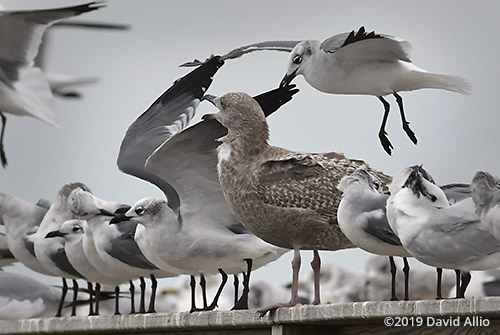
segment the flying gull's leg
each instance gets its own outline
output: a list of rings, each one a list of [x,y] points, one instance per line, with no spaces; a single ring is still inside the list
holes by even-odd
[[[442,294],[442,268],[436,268],[437,274],[437,282],[436,299],[439,300],[443,299]]]
[[[314,279],[314,299],[312,303],[314,305],[316,305],[320,304],[320,275],[321,261],[318,250],[314,250],[313,253],[314,254],[313,259],[310,264],[312,269],[313,269]]]
[[[408,261],[406,257],[403,257],[403,259],[404,265],[403,270],[405,277],[404,296],[404,300],[407,301],[409,300],[409,281],[410,269]]]
[[[147,313],[156,313],[155,308],[155,304],[157,285],[157,281],[154,275],[152,274],[150,275],[151,281],[151,290],[150,303],[148,307]]]
[[[246,259],[247,265],[247,273],[243,272],[243,290],[242,295],[236,303],[232,309],[235,310],[248,309],[248,296],[250,289],[249,285],[250,281],[250,276],[253,263],[254,262],[250,259]]]
[[[461,281],[460,290],[458,298],[465,298],[465,293],[469,283],[471,279],[471,275],[470,272],[466,271],[462,271],[461,274]]]
[[[393,146],[387,136],[387,132],[385,130],[386,125],[390,109],[390,104],[381,96],[380,95],[379,100],[383,103],[384,107],[384,114],[381,126],[378,135],[381,143],[385,151],[390,155],[391,155],[391,151],[393,148]]]
[[[292,281],[291,298],[289,302],[287,303],[276,304],[259,310],[258,311],[261,315],[265,315],[268,311],[272,314],[280,307],[293,307],[299,303],[298,292],[298,288],[299,272],[301,263],[300,250],[298,247],[294,247],[294,257],[292,261],[292,271],[293,269]]]
[[[6,122],[6,118],[4,114],[1,111],[0,113],[0,117],[2,121],[2,124],[0,136],[0,159],[3,167],[6,167],[7,163],[6,155],[5,153],[3,144],[4,136]]]
[[[396,294],[396,280],[397,268],[393,256],[389,256],[390,267],[391,277],[391,301],[396,301],[398,300]]]
[[[398,104],[401,116],[402,126],[403,130],[405,131],[407,135],[414,144],[417,144],[417,139],[415,134],[411,129],[409,125],[410,124],[406,119],[403,106],[403,102],[402,98],[399,94],[395,93],[393,95],[395,96],[397,103]]]
[[[139,277],[140,281],[140,290],[141,288],[140,302],[139,313],[145,313],[145,295],[146,285],[144,277]]]
[[[228,276],[227,275],[223,270],[219,268],[218,270],[222,277],[222,281],[212,302],[207,308],[207,310],[212,310],[216,308],[214,307],[218,307],[217,303],[224,287],[227,281]]]
[[[76,305],[78,294],[78,289],[79,289],[77,281],[74,279],[72,280],[73,286],[73,298],[72,303],[71,316],[76,316]]]
[[[65,278],[62,278],[63,285],[62,286],[62,290],[61,299],[59,303],[58,309],[55,316],[59,318],[62,314],[62,310],[64,302],[65,297],[67,293],[68,288],[67,283]]]

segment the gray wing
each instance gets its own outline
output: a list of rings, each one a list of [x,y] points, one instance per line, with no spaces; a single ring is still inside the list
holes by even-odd
[[[0,11],[0,52],[0,80],[16,81],[18,78],[18,71],[20,67],[33,65],[34,60],[41,42],[43,33],[48,26],[59,20],[97,9],[105,5],[95,2],[91,2],[86,4],[69,7],[44,10],[8,11]]]
[[[117,165],[121,171],[152,183],[159,187],[166,195],[170,207],[177,212],[179,208],[179,198],[176,191],[167,181],[152,173],[145,168],[146,159],[164,142],[185,128],[195,114],[195,110],[205,92],[211,84],[213,76],[223,64],[218,57],[215,57],[177,81],[164,93],[141,115],[129,127],[122,141],[117,161]]]
[[[83,276],[73,267],[69,261],[65,252],[64,247],[57,249],[57,252],[51,255],[50,258],[56,265],[58,268],[67,273],[77,277],[83,278]]]
[[[453,184],[448,184],[440,186],[440,187],[444,192],[446,196],[451,203],[455,203],[467,198],[472,197],[471,185],[470,184],[460,183],[451,183]]]
[[[266,41],[264,42],[260,42],[240,47],[232,50],[226,54],[220,56],[220,60],[233,59],[238,58],[245,54],[250,53],[256,51],[276,51],[291,52],[296,45],[302,41]],[[205,63],[196,59],[194,61],[185,63],[179,66],[184,67],[190,67],[199,66]]]
[[[215,120],[202,120],[202,121],[167,140],[149,157],[146,163],[146,168],[173,186],[179,194],[183,204],[190,208],[190,215],[195,216],[194,222],[222,225],[232,230],[239,230],[234,227],[240,224],[233,215],[225,201],[219,181],[217,169],[217,153],[216,149],[219,143],[215,140],[227,134],[227,129]],[[292,85],[270,91],[255,97],[263,109],[265,114],[269,115],[275,111],[282,105],[290,100],[298,90]]]
[[[349,33],[342,33],[331,37],[323,41],[320,46],[320,50],[331,54],[335,53],[336,57],[352,60],[361,60],[390,61],[399,60],[411,62],[410,56],[411,46],[409,42],[389,35],[378,34],[373,31],[368,34],[363,26],[357,31],[353,31]]]
[[[368,217],[363,229],[365,232],[374,237],[389,244],[396,245],[402,245],[400,240],[397,235],[395,235],[388,223],[385,211],[385,205],[377,210],[369,217]]]
[[[157,270],[158,268],[153,264],[147,260],[140,250],[134,239],[134,235],[137,224],[129,221],[122,223],[119,225],[113,225],[122,233],[119,237],[111,240],[109,247],[105,249],[108,254],[124,263],[132,266],[138,268],[150,270]]]

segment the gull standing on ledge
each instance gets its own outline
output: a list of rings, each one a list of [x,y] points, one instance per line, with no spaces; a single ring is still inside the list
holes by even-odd
[[[3,146],[3,139],[6,121],[4,113],[8,113],[22,116],[26,115],[34,117],[55,126],[57,125],[52,93],[48,82],[41,69],[34,66],[34,61],[39,49],[43,34],[48,27],[60,20],[98,9],[105,5],[98,2],[90,2],[85,4],[69,7],[39,10],[8,11],[0,10],[0,115],[2,126],[0,134],[0,160],[3,166],[7,166],[7,161]]]
[[[333,36],[322,41],[316,40],[292,41],[271,41],[256,43],[235,49],[220,57],[221,60],[236,58],[250,52],[264,50],[285,51],[290,53],[287,71],[280,85],[284,86],[288,84],[298,75],[303,75],[306,81],[313,87],[322,92],[334,94],[374,95],[383,103],[385,111],[378,136],[385,151],[390,155],[393,147],[387,136],[385,128],[391,105],[385,100],[384,96],[391,94],[395,97],[401,114],[402,126],[404,130],[413,143],[417,144],[417,139],[405,117],[402,98],[397,92],[428,88],[443,89],[469,95],[472,91],[472,85],[462,77],[430,73],[414,65],[410,58],[411,45],[408,41],[388,35],[371,32],[366,32],[364,27],[360,27],[358,31],[345,32]],[[196,60],[181,66],[195,66],[202,63]]]
[[[223,143],[218,148],[218,168],[219,178],[226,200],[239,221],[253,233],[267,242],[281,247],[294,249],[292,289],[291,299],[288,303],[275,305],[261,310],[262,315],[279,307],[293,306],[298,303],[298,276],[300,265],[300,249],[314,250],[314,257],[311,265],[315,274],[315,295],[314,304],[319,304],[319,280],[320,260],[318,250],[335,250],[355,247],[341,231],[338,225],[336,215],[341,193],[336,187],[340,178],[353,172],[356,168],[363,167],[387,183],[390,178],[382,173],[372,170],[364,161],[348,159],[344,155],[334,152],[323,154],[316,154],[297,152],[268,145],[269,128],[263,111],[255,99],[244,93],[230,93],[221,97],[205,96],[207,100],[213,102],[220,112],[216,114],[207,115],[208,120],[214,118],[228,129],[228,134],[218,140]]]

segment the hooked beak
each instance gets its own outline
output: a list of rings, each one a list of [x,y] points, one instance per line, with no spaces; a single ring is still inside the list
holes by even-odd
[[[52,231],[48,233],[47,234],[45,237],[46,238],[63,237],[68,234],[61,232],[57,230],[56,231]]]
[[[130,220],[132,218],[131,216],[127,216],[124,214],[117,214],[119,215],[115,215],[109,222],[110,226],[112,224],[117,224],[121,222]]]
[[[296,77],[298,68],[290,74],[286,74],[282,80],[279,87],[284,87],[290,84],[292,80]]]

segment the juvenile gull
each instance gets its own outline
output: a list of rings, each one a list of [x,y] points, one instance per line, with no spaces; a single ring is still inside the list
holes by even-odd
[[[464,297],[465,291],[470,280],[469,270],[483,270],[495,268],[500,266],[500,242],[487,229],[476,214],[472,198],[467,198],[450,206],[449,202],[443,190],[424,177],[421,172],[421,167],[412,167],[408,176],[401,189],[390,197],[387,203],[388,221],[393,231],[397,234],[406,250],[423,263],[440,268],[457,269],[462,270],[462,283],[457,297]]]
[[[206,117],[214,118],[228,129],[228,134],[218,140],[223,143],[218,148],[218,166],[219,179],[227,202],[241,223],[252,232],[267,242],[285,248],[294,249],[292,291],[292,295],[289,303],[275,305],[260,311],[264,314],[281,306],[295,306],[298,302],[298,273],[300,265],[300,250],[314,250],[314,258],[311,265],[315,273],[315,304],[319,303],[319,274],[320,262],[318,250],[335,250],[354,247],[341,231],[336,218],[341,192],[335,187],[344,175],[352,173],[356,168],[363,167],[386,182],[391,178],[382,173],[374,171],[364,161],[348,159],[342,154],[334,152],[323,154],[296,152],[268,145],[269,128],[263,111],[257,102],[245,93],[230,93],[218,98],[207,96],[221,111]]]
[[[47,80],[40,69],[33,66],[44,32],[51,25],[59,20],[95,10],[104,5],[98,2],[90,2],[86,4],[62,8],[39,10],[9,11],[0,10],[0,43],[1,47],[0,58],[0,117],[2,121],[2,126],[0,134],[0,161],[5,168],[7,161],[3,146],[3,142],[6,120],[4,113],[8,113],[21,116],[28,115],[39,119],[52,125],[57,125],[52,94]]]
[[[359,30],[338,34],[321,41],[315,40],[293,41],[271,41],[252,44],[234,50],[220,57],[222,60],[236,58],[247,53],[260,50],[290,51],[287,72],[280,85],[286,85],[298,75],[303,75],[306,81],[313,87],[322,92],[336,94],[347,94],[370,95],[376,96],[383,103],[385,112],[378,136],[385,151],[390,155],[393,147],[387,136],[385,128],[391,105],[385,100],[384,96],[391,94],[395,97],[401,114],[402,126],[404,130],[413,143],[417,144],[417,139],[405,117],[402,98],[397,92],[429,88],[443,89],[469,95],[472,91],[471,84],[461,77],[430,73],[414,65],[410,58],[411,44],[400,38],[373,32],[367,32],[363,26]],[[183,64],[183,66],[198,66],[199,61]]]
[[[364,169],[358,169],[349,176],[344,176],[340,181],[338,187],[343,193],[338,209],[338,223],[342,231],[353,244],[368,252],[380,255],[389,255],[390,271],[392,275],[391,286],[391,300],[397,300],[396,293],[396,267],[393,256],[398,256],[403,257],[405,264],[404,270],[405,276],[405,300],[409,299],[408,285],[409,275],[409,267],[406,258],[411,256],[404,248],[399,239],[392,230],[387,221],[386,212],[386,203],[389,195],[381,192],[382,183],[374,176]]]

